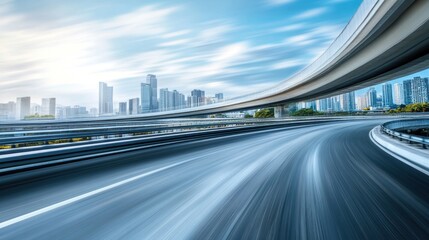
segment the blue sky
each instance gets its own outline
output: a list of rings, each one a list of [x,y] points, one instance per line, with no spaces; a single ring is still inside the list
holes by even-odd
[[[361,2],[357,0],[231,0],[201,1],[197,0],[131,1],[98,0],[92,1],[76,0],[72,1],[40,0],[36,1],[24,0],[20,1],[0,0],[0,103],[12,100],[19,96],[32,96],[35,103],[43,97],[56,97],[58,103],[65,105],[76,105],[97,106],[99,80],[114,86],[114,97],[115,103],[139,96],[139,84],[149,73],[158,75],[158,88],[166,87],[188,94],[194,88],[206,90],[208,95],[223,91],[226,97],[233,97],[267,88],[287,78],[304,67],[324,51],[352,17]]]

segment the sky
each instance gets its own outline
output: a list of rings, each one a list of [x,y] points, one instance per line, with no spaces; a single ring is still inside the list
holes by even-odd
[[[284,80],[310,63],[326,49],[348,22],[360,4],[361,0],[222,0],[212,1],[190,0],[138,1],[96,0],[90,1],[80,0],[68,1],[46,0],[0,0],[0,102],[14,101],[16,97],[31,96],[34,103],[45,97],[57,97],[57,104],[93,107],[98,106],[98,82],[104,82],[114,86],[114,103],[139,96],[139,86],[147,74],[157,74],[159,88],[168,88],[188,95],[192,89],[203,89],[209,96],[221,91],[228,98],[266,89]]]

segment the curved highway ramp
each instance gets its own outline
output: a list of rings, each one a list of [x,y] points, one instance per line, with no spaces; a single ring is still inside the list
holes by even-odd
[[[429,177],[389,155],[372,143],[368,132],[382,121],[378,120],[356,120],[331,123],[316,123],[310,126],[281,127],[248,132],[221,135],[174,144],[92,158],[88,160],[5,175],[0,178],[0,239],[330,239],[429,239]]]

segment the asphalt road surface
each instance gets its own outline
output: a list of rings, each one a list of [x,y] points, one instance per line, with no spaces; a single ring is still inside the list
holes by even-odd
[[[354,121],[256,132],[173,145],[137,152],[127,153],[0,177],[0,239],[220,239],[429,239],[429,177],[388,155],[371,142],[368,133],[380,121]]]

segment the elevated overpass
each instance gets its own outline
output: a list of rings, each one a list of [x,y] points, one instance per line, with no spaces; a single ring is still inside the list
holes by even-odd
[[[183,117],[198,114],[208,114],[284,104],[300,101],[326,97],[354,90],[406,75],[429,67],[429,0],[399,0],[395,1],[379,0],[368,0],[363,2],[347,26],[325,52],[311,64],[293,76],[267,90],[234,99],[221,103],[187,109],[142,115],[149,117]]]

